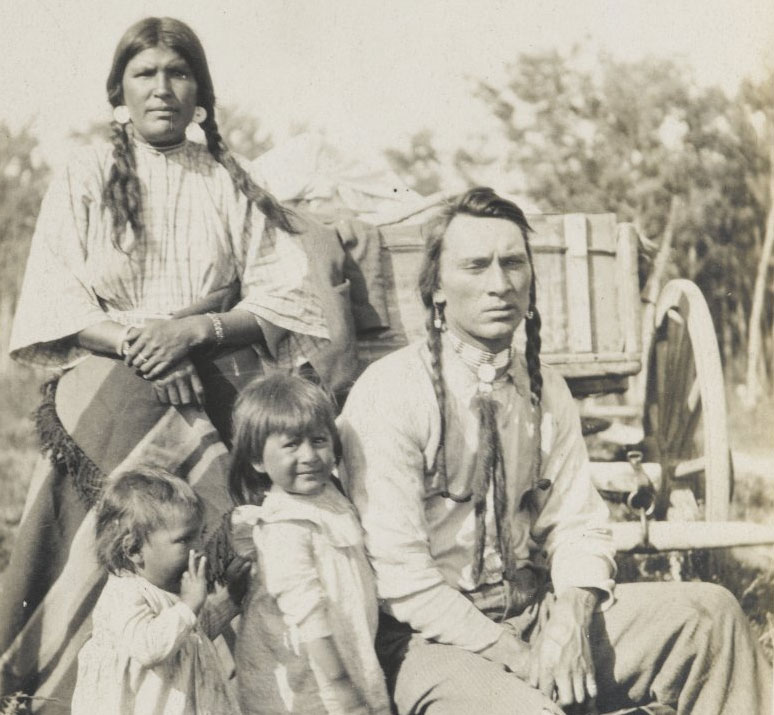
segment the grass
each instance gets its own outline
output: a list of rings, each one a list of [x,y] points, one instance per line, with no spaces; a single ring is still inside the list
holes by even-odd
[[[0,394],[4,396],[0,406],[0,572],[7,564],[16,530],[21,517],[26,493],[38,454],[37,442],[31,417],[32,410],[38,401],[38,389],[43,377],[35,372],[14,367],[8,374],[0,375]]]
[[[763,454],[774,458],[774,395],[770,394],[767,398],[762,400],[752,409],[747,409],[743,407],[738,397],[729,390],[728,405],[729,428],[732,446],[736,450],[757,455]]]
[[[19,691],[0,697],[0,715],[18,715],[30,712],[29,708],[30,698]]]

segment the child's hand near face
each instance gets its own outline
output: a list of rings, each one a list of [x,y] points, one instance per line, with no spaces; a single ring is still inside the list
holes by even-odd
[[[197,616],[207,597],[206,568],[206,556],[198,557],[198,564],[196,553],[192,548],[189,552],[189,561],[187,571],[183,573],[181,580],[180,595],[181,601],[188,605]]]

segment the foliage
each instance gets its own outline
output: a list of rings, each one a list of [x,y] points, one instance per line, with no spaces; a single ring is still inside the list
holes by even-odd
[[[20,286],[30,242],[49,171],[39,155],[36,140],[27,127],[15,132],[5,122],[0,122],[0,283],[3,287],[0,293],[0,350],[5,355],[10,328],[10,323]],[[4,361],[0,359],[0,365],[4,365]]]
[[[433,194],[441,190],[441,177],[438,170],[439,160],[437,153],[432,143],[432,133],[428,130],[424,130],[412,136],[408,149],[387,148],[385,154],[393,169],[403,178],[412,189],[421,195],[425,196]]]
[[[253,160],[273,147],[273,142],[270,133],[263,129],[261,121],[253,115],[244,112],[234,106],[225,106],[217,108],[217,120],[220,133],[231,150],[248,159]]]
[[[26,493],[39,452],[39,447],[31,416],[31,410],[38,400],[39,386],[44,378],[38,372],[23,367],[11,366],[7,372],[0,375],[0,393],[4,398],[0,406],[0,572],[4,569],[10,556],[10,547],[21,517]]]
[[[70,132],[70,138],[79,144],[87,145],[93,142],[106,141],[110,141],[110,124],[106,121],[92,121],[85,129],[79,130],[74,130]]]
[[[699,89],[675,61],[650,59],[634,63],[601,58],[599,74],[573,68],[571,61],[555,52],[521,57],[511,68],[506,88],[499,90],[481,81],[476,92],[499,119],[510,144],[504,165],[518,165],[526,175],[529,195],[546,211],[614,211],[622,221],[634,221],[648,237],[659,237],[664,230],[672,197],[679,197],[685,209],[678,218],[675,234],[674,272],[697,282],[710,302],[715,318],[735,314],[737,301],[749,298],[757,232],[765,221],[766,205],[760,192],[750,191],[750,179],[768,174],[768,162],[745,110],[716,88]]]
[[[681,208],[676,217],[672,259],[667,278],[682,276],[697,282],[708,301],[726,363],[747,341],[747,319],[768,205],[769,147],[774,137],[774,75],[759,84],[745,82],[734,99],[714,87],[700,88],[676,60],[651,58],[635,62],[620,62],[603,55],[590,64],[575,50],[566,55],[555,51],[521,55],[508,67],[506,80],[499,85],[477,80],[472,90],[488,109],[495,126],[482,143],[478,135],[456,152],[453,161],[455,172],[470,185],[480,176],[508,177],[511,194],[525,195],[544,212],[615,212],[620,221],[633,221],[644,236],[658,240],[663,234],[673,199],[678,199]],[[441,180],[444,168],[432,165],[433,175],[428,177],[428,159],[439,156],[431,134],[424,132],[415,136],[409,152],[390,152],[396,170],[417,187]],[[771,330],[774,305],[769,291],[763,323]]]

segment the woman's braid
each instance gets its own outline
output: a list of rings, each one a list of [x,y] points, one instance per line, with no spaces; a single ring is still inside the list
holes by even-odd
[[[140,183],[136,173],[136,164],[133,150],[125,125],[111,121],[111,142],[113,146],[113,162],[108,180],[103,191],[103,201],[112,214],[113,224],[113,243],[118,249],[128,222],[136,236],[143,234],[142,203]]]
[[[208,117],[201,125],[205,135],[209,152],[229,173],[236,189],[245,195],[250,201],[254,203],[270,222],[288,233],[294,233],[298,232],[291,219],[293,213],[283,206],[269,193],[254,183],[248,173],[233,156],[220,135],[214,116],[213,110],[208,108]]]

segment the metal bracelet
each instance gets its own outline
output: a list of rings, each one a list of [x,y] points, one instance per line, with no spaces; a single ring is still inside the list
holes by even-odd
[[[207,314],[212,323],[215,336],[215,344],[219,347],[224,343],[224,332],[222,320],[218,315],[212,312],[208,312]]]

